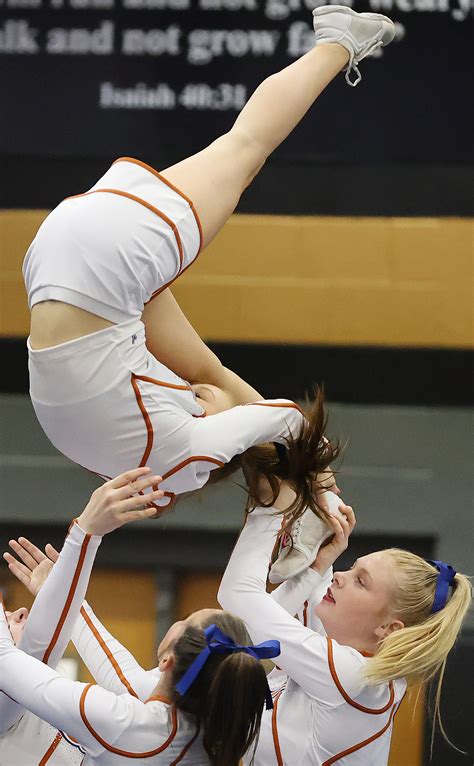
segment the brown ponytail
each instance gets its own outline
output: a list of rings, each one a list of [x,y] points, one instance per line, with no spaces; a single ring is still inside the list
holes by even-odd
[[[279,494],[281,480],[286,481],[296,494],[295,500],[285,511],[286,518],[283,530],[290,526],[308,508],[324,520],[325,514],[317,504],[317,490],[323,486],[318,483],[318,477],[327,470],[341,454],[342,448],[337,440],[333,445],[325,437],[328,417],[324,406],[324,390],[318,386],[314,389],[314,401],[307,402],[306,415],[299,434],[286,440],[284,455],[280,458],[274,444],[264,444],[249,448],[241,455],[237,455],[224,467],[211,472],[209,483],[216,483],[230,475],[239,468],[243,470],[248,487],[248,499],[247,510],[260,506],[269,507],[274,505]],[[261,483],[263,477],[270,489],[270,496],[266,493],[266,500],[262,498]]]
[[[240,760],[257,740],[267,687],[266,675],[262,663],[245,653],[211,655],[196,679],[184,695],[179,695],[174,686],[206,645],[203,629],[213,623],[237,643],[247,645],[252,643],[243,621],[226,612],[217,611],[199,627],[188,626],[173,647],[175,662],[172,681],[173,685],[172,700],[177,708],[197,718],[201,725],[204,747],[210,759],[211,766],[238,766]]]

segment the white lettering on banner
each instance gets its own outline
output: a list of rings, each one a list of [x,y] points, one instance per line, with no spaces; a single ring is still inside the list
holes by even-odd
[[[126,9],[141,10],[188,10],[191,6],[191,0],[122,0],[123,7]]]
[[[312,27],[304,21],[295,21],[290,26],[287,33],[287,55],[293,58],[299,57],[311,49],[314,44],[314,33]]]
[[[181,30],[178,26],[171,26],[164,30],[158,29],[142,30],[144,29],[127,29],[122,32],[122,41],[121,52],[127,55],[148,55],[153,56],[168,55],[175,56],[181,53],[180,41]]]
[[[106,109],[110,108],[127,109],[162,109],[166,110],[173,109],[176,104],[176,97],[172,89],[167,84],[162,83],[153,88],[140,83],[131,88],[118,88],[111,83],[107,82],[100,85],[100,90],[99,103],[100,107]]]
[[[166,83],[150,86],[140,82],[129,88],[116,87],[112,82],[102,82],[99,88],[99,106],[103,109],[121,109],[170,110],[178,106],[187,110],[212,110],[216,111],[239,110],[244,106],[247,98],[247,90],[245,85],[224,83],[216,86],[211,86],[206,83],[192,83],[185,86],[178,94]]]
[[[49,54],[60,54],[83,55],[87,54],[98,55],[109,55],[113,52],[114,34],[114,24],[110,21],[104,21],[96,30],[81,29],[68,29],[58,28],[49,30],[47,38],[46,49]]]
[[[234,57],[241,57],[250,54],[256,57],[261,56],[274,56],[280,37],[280,32],[275,30],[215,30],[195,29],[188,35],[188,48],[187,59],[189,63],[197,65],[202,64],[207,64],[216,57],[227,55]]]
[[[5,4],[8,8],[13,9],[26,9],[37,8],[41,6],[43,0],[5,0]]]
[[[31,55],[39,53],[39,45],[36,39],[38,30],[30,26],[28,22],[24,20],[19,20],[11,19],[6,21],[0,29],[0,53],[11,54]]]
[[[199,0],[199,6],[201,10],[214,11],[226,10],[231,11],[237,11],[246,10],[251,11],[258,10],[257,0]]]
[[[452,19],[456,21],[465,21],[469,16],[471,9],[471,0],[369,0],[369,5],[372,11],[386,13],[391,13],[394,9],[409,14],[416,12],[441,13],[449,13]]]

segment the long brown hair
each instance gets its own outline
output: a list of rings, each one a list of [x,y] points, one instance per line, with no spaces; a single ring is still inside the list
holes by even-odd
[[[173,704],[182,711],[196,717],[200,723],[203,734],[203,744],[213,766],[238,766],[240,760],[257,741],[267,687],[266,674],[261,662],[246,653],[220,654],[211,654],[201,671],[186,693],[182,696],[173,688],[206,645],[204,629],[213,623],[224,633],[241,645],[248,645],[252,643],[243,621],[227,612],[217,610],[212,616],[203,621],[202,627],[188,626],[172,648],[175,659],[172,677],[173,691],[171,697]]]
[[[297,435],[286,439],[284,453],[279,454],[274,444],[262,444],[247,449],[243,454],[234,456],[228,464],[211,472],[208,483],[216,483],[228,477],[241,467],[248,485],[248,497],[247,510],[257,507],[270,507],[274,505],[279,494],[281,481],[285,481],[296,494],[295,500],[285,511],[285,520],[281,531],[291,526],[296,519],[308,508],[324,521],[325,513],[317,504],[317,490],[322,487],[317,478],[331,467],[334,471],[333,464],[342,453],[342,446],[337,440],[332,444],[325,436],[328,418],[325,408],[325,399],[323,387],[316,386],[314,390],[314,399],[306,401],[305,412],[306,416]],[[261,489],[262,479],[266,479],[270,492],[263,498]]]

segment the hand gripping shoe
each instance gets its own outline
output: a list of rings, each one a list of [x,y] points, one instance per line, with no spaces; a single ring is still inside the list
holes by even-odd
[[[291,539],[288,533],[282,536],[278,555],[270,570],[269,579],[271,583],[278,584],[299,574],[309,567],[315,560],[322,543],[333,534],[332,530],[308,508],[295,522],[291,528]],[[329,491],[325,493],[330,513],[336,516],[344,517],[339,510],[339,506],[342,501],[335,493]],[[292,537],[293,547],[291,544]]]

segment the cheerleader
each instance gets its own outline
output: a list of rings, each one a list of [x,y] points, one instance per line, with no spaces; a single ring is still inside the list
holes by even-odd
[[[152,696],[144,703],[131,693],[118,695],[97,686],[78,683],[61,677],[44,663],[54,651],[57,656],[69,640],[73,622],[77,617],[95,552],[102,536],[129,520],[150,516],[154,508],[131,512],[122,506],[138,501],[130,496],[130,482],[124,487],[114,487],[120,494],[118,508],[110,500],[103,509],[91,503],[72,525],[65,546],[38,597],[44,614],[56,599],[59,587],[63,590],[61,616],[41,661],[16,647],[9,629],[9,620],[1,607],[0,614],[0,675],[4,694],[59,731],[65,731],[84,749],[84,765],[129,763],[130,758],[141,764],[187,764],[219,766],[237,766],[239,760],[255,741],[258,734],[264,701],[271,707],[272,701],[261,659],[275,657],[279,652],[278,642],[266,642],[258,646],[251,646],[248,634],[241,619],[215,609],[201,610],[172,626],[158,648],[159,674]],[[158,484],[160,477],[148,476],[133,483],[133,492],[141,492]]]
[[[396,549],[382,550],[360,558],[349,571],[332,573],[332,564],[346,548],[355,523],[353,509],[341,503],[339,507],[344,518],[328,517],[334,533],[332,541],[319,548],[310,576],[299,590],[300,605],[292,604],[293,614],[311,598],[310,628],[303,625],[266,593],[266,580],[270,558],[279,526],[273,510],[258,508],[249,514],[224,575],[218,597],[222,606],[243,618],[254,640],[262,640],[270,635],[280,641],[279,671],[273,673],[274,710],[264,713],[254,766],[268,766],[271,762],[281,766],[328,766],[341,763],[356,766],[385,766],[388,760],[393,720],[408,685],[424,683],[438,674],[440,688],[447,656],[455,641],[471,602],[471,589],[468,579],[443,562],[428,562],[409,552]],[[277,506],[287,502],[285,486]],[[327,578],[333,578],[330,587],[326,589]],[[250,754],[244,763],[251,764]]]
[[[394,23],[379,14],[359,14],[343,6],[327,6],[314,10],[315,47],[299,60],[264,81],[249,100],[231,130],[202,151],[159,173],[137,159],[120,157],[90,190],[64,200],[44,221],[28,251],[23,269],[31,312],[31,329],[28,343],[31,397],[38,419],[53,444],[71,460],[107,479],[131,465],[148,465],[163,477],[164,498],[157,505],[170,506],[177,495],[203,487],[212,473],[246,452],[248,476],[265,462],[270,472],[282,474],[274,447],[262,455],[248,450],[264,443],[290,444],[296,457],[287,461],[286,477],[297,490],[296,513],[307,505],[308,487],[337,455],[337,449],[321,439],[322,414],[320,406],[306,422],[297,404],[285,399],[264,402],[255,390],[222,365],[199,338],[180,311],[168,286],[192,264],[200,251],[208,245],[232,213],[242,193],[275,148],[287,137],[321,93],[343,69],[359,81],[358,63],[394,38]]]

